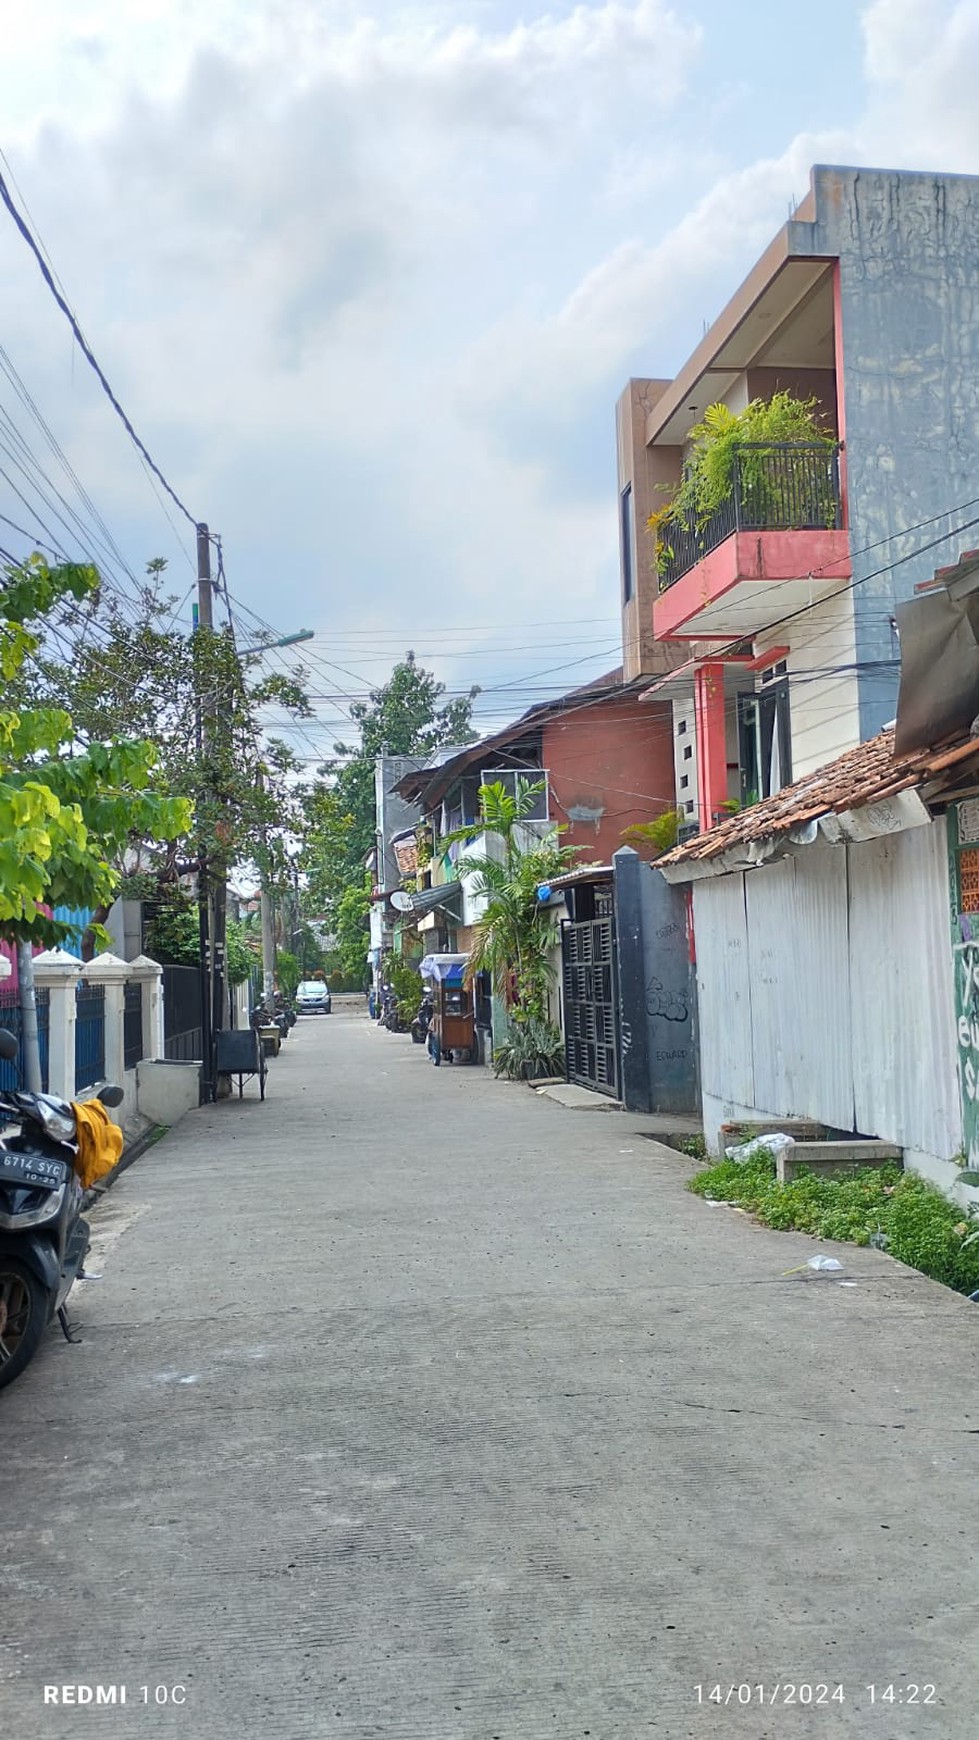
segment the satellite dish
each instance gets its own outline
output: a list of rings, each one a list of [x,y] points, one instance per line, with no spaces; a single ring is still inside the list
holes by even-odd
[[[412,899],[411,895],[403,891],[399,890],[393,892],[390,896],[390,903],[395,910],[399,912],[407,912],[411,910],[412,906]]]

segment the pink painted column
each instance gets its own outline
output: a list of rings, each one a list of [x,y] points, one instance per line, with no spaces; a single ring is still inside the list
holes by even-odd
[[[715,812],[719,811],[727,798],[727,766],[725,700],[725,667],[721,661],[710,661],[698,667],[694,675],[694,692],[698,771],[699,817],[701,832],[714,825]]]

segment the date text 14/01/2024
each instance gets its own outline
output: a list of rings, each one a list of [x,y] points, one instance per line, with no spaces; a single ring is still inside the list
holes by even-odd
[[[849,1693],[842,1683],[782,1682],[767,1685],[759,1682],[743,1682],[735,1684],[697,1684],[694,1689],[697,1704],[704,1705],[816,1706],[845,1703],[852,1696],[873,1707],[933,1705],[938,1703],[937,1688],[931,1683],[903,1681],[865,1684]]]

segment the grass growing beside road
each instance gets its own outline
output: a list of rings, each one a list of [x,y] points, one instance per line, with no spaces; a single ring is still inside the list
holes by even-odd
[[[736,1204],[773,1229],[800,1231],[821,1238],[878,1246],[901,1261],[958,1292],[969,1294],[979,1289],[979,1239],[971,1243],[974,1227],[965,1213],[922,1178],[894,1167],[861,1170],[849,1179],[825,1179],[806,1174],[784,1185],[777,1182],[774,1158],[759,1155],[743,1164],[727,1159],[697,1174],[687,1186],[698,1195]]]

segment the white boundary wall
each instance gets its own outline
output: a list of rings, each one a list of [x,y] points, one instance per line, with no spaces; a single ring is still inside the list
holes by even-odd
[[[739,1118],[804,1117],[902,1145],[907,1164],[950,1189],[963,1140],[957,1066],[945,822],[941,821],[861,844],[819,845],[750,872],[700,880],[693,884],[705,1131],[713,1146],[721,1123]]]

